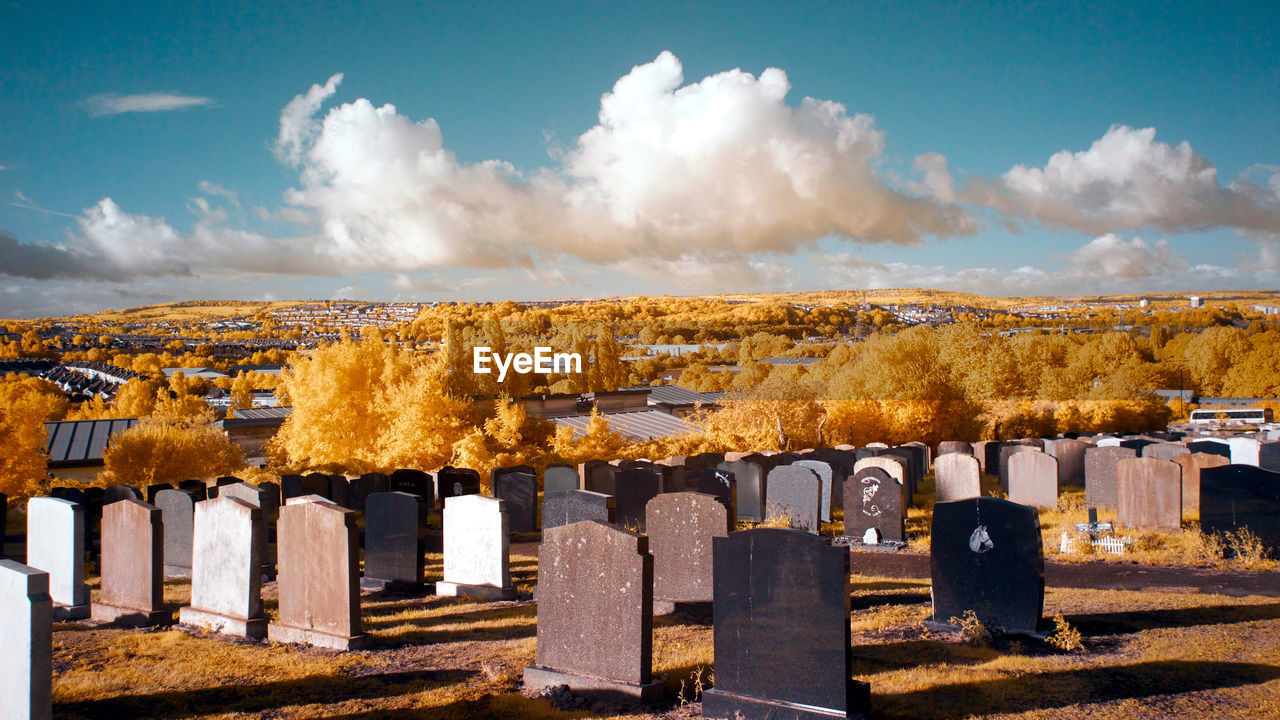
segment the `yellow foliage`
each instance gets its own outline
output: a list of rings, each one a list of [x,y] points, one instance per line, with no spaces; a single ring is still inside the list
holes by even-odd
[[[210,424],[208,416],[194,422],[160,415],[143,420],[137,425],[114,436],[103,454],[105,469],[103,476],[104,481],[131,485],[141,489],[153,484],[179,482],[184,479],[213,477],[233,473],[244,466],[243,452],[219,430]]]
[[[11,373],[0,379],[0,445],[4,450],[0,454],[0,490],[14,499],[36,495],[47,483],[47,457],[45,450],[47,434],[42,423],[58,419],[66,410],[68,403],[59,389],[47,381]]]

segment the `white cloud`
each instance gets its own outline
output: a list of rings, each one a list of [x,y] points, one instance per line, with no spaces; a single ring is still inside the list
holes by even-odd
[[[1069,254],[1067,258],[1070,267],[1076,274],[1086,277],[1101,277],[1131,279],[1144,278],[1185,270],[1189,266],[1185,258],[1175,255],[1165,240],[1161,239],[1150,245],[1137,236],[1128,240],[1110,233],[1098,237]]]
[[[201,180],[198,185],[198,189],[206,195],[222,197],[235,206],[239,207],[238,193],[215,183],[205,180]]]
[[[278,158],[292,165],[297,165],[300,161],[304,146],[313,138],[315,128],[312,119],[325,100],[332,96],[343,79],[343,73],[338,73],[331,76],[324,85],[315,84],[305,93],[297,96],[285,106],[281,114],[275,151]]]
[[[1136,129],[1118,124],[1082,152],[1059,151],[1041,168],[1017,165],[994,181],[976,180],[960,197],[965,201],[988,205],[1010,215],[1094,233],[1154,227],[1170,231],[1198,230],[1213,227],[1232,227],[1273,232],[1280,231],[1280,175],[1273,174],[1265,188],[1242,176],[1224,188],[1219,184],[1216,166],[1196,153],[1187,141],[1172,145],[1155,140],[1155,128]]]
[[[170,111],[214,104],[213,98],[163,93],[147,93],[130,95],[106,94],[92,96],[87,100],[92,116],[103,116],[134,112],[149,112]]]

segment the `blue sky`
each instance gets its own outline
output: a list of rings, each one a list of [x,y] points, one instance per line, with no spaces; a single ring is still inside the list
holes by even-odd
[[[294,4],[290,5],[149,3],[35,4],[19,0],[0,8],[0,202],[0,316],[36,316],[192,298],[524,299],[618,294],[927,286],[997,294],[1280,288],[1280,3],[1145,4],[651,3]],[[600,116],[605,93],[615,96],[606,119]]]

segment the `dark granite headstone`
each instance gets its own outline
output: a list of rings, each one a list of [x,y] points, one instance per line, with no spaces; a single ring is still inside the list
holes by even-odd
[[[207,485],[203,480],[193,479],[189,479],[178,482],[178,488],[189,492],[195,497],[197,502],[208,499],[208,489]]]
[[[365,500],[366,535],[364,561],[364,572],[361,584],[363,588],[385,590],[418,590],[423,587],[427,508],[425,499],[417,495],[401,492],[377,492],[369,495]]]
[[[812,470],[822,480],[821,495],[820,518],[822,522],[831,522],[832,496],[835,491],[834,484],[837,471],[830,463],[807,456],[792,465],[796,467],[802,467]]]
[[[579,489],[581,480],[576,469],[568,465],[562,464],[550,464],[543,473],[543,493],[560,492]]]
[[[160,509],[163,525],[163,569],[165,577],[190,578],[192,570],[192,558],[194,511],[194,504],[199,501],[191,492],[180,489],[161,490],[157,495],[155,505]]]
[[[1161,443],[1154,443],[1143,447],[1140,451],[1140,456],[1171,461],[1180,455],[1191,454],[1186,445],[1163,442]]]
[[[594,492],[611,495],[616,494],[616,481],[615,476],[618,471],[617,467],[601,461],[588,461],[581,466],[583,479],[582,488]]]
[[[1038,511],[1032,508],[989,496],[935,504],[931,532],[931,568],[934,623],[947,623],[952,617],[963,618],[966,610],[972,610],[987,628],[997,633],[1033,633],[1038,629],[1044,603],[1044,558]]]
[[[724,455],[720,453],[707,452],[693,455],[687,456],[683,465],[686,470],[693,470],[707,468],[714,468],[720,463],[724,461]]]
[[[874,528],[880,540],[902,542],[906,540],[905,529],[905,514],[902,505],[903,491],[901,483],[880,467],[864,467],[844,483],[842,490],[844,498],[844,535],[856,538],[863,538],[868,530]]]
[[[654,597],[671,602],[708,602],[712,601],[713,575],[712,537],[726,537],[732,526],[727,507],[714,496],[695,492],[661,493],[646,505],[646,529],[654,562]]]
[[[1208,440],[1202,440],[1200,441],[1193,441],[1186,444],[1189,452],[1194,453],[1202,453],[1218,455],[1230,459],[1231,456],[1229,443],[1223,442],[1219,442]]]
[[[343,475],[333,474],[326,476],[327,482],[327,492],[323,495],[333,503],[344,509],[351,510],[353,489],[351,480]]]
[[[537,514],[538,504],[537,479],[534,469],[528,466],[518,466],[518,468],[503,468],[495,469],[492,474],[494,497],[505,500],[510,532],[517,533],[529,533],[537,531]]]
[[[365,504],[368,496],[375,493],[391,492],[389,477],[381,473],[366,473],[349,481],[348,488],[348,494],[349,508],[358,512],[365,512]]]
[[[712,468],[701,468],[686,472],[684,479],[684,491],[712,495],[723,504],[729,513],[731,526],[736,525],[735,499],[736,495],[736,478],[732,472],[716,467]]]
[[[870,710],[869,684],[852,680],[849,583],[850,552],[811,534],[784,529],[762,528],[737,532],[714,540],[714,627],[715,687],[703,693],[703,716],[710,718],[743,718],[747,720],[857,718]]]
[[[647,503],[662,492],[662,475],[649,468],[635,468],[618,470],[614,475],[616,486],[616,519],[619,526],[626,529],[644,532],[645,510]]]
[[[414,469],[396,469],[389,477],[390,490],[394,492],[402,492],[416,495],[422,498],[428,510],[435,507],[435,499],[434,480],[429,473]]]
[[[896,454],[907,453],[910,461],[909,468],[911,472],[911,482],[910,489],[913,494],[917,491],[918,487],[922,482],[928,466],[927,449],[921,445],[913,444],[905,444],[890,449],[887,454]]]
[[[1117,465],[1122,460],[1137,457],[1137,450],[1116,446],[1106,446],[1086,449],[1085,457],[1086,504],[1115,508],[1117,502]]]
[[[765,456],[749,455],[737,460],[723,462],[717,467],[733,474],[736,486],[735,510],[738,516],[743,519],[757,521],[763,519],[763,501],[765,493],[765,464],[759,461]]]
[[[103,501],[103,506],[126,499],[143,500],[142,494],[136,488],[126,485],[117,484],[109,486],[104,490]]]
[[[304,486],[306,480],[303,475],[295,474],[283,474],[281,477],[281,486],[282,502],[286,502],[291,498],[309,494]]]
[[[442,507],[447,498],[455,496],[480,493],[480,477],[477,471],[467,468],[456,468],[449,466],[445,466],[436,473],[436,493]]]
[[[770,471],[767,480],[766,517],[788,517],[792,528],[818,533],[820,529],[819,518],[822,483],[818,475],[811,469],[793,465],[777,466]]]
[[[1200,473],[1200,519],[1202,531],[1212,533],[1238,532],[1246,527],[1258,536],[1274,556],[1280,548],[1280,474],[1252,466],[1232,465],[1203,468]]]
[[[599,522],[583,522],[546,529],[539,553],[536,664],[525,669],[524,686],[530,690],[566,684],[575,694],[635,698],[649,703],[662,698],[662,684],[652,678],[653,561],[646,537]]]
[[[615,518],[615,500],[613,496],[584,490],[572,490],[563,492],[545,493],[543,497],[542,516],[543,529],[585,521],[594,521],[613,523]]]
[[[84,526],[85,545],[91,561],[96,563],[100,555],[100,533],[102,513],[105,504],[106,493],[105,489],[98,487],[88,487],[83,490]]]
[[[319,473],[310,473],[304,477],[301,487],[303,491],[300,495],[316,495],[331,500],[330,477],[327,475]]]
[[[84,505],[86,496],[84,491],[78,488],[66,487],[55,487],[50,490],[49,496],[78,503]]]
[[[1280,472],[1280,442],[1261,442],[1259,449],[1259,467],[1263,469],[1275,472]]]
[[[973,445],[968,442],[962,441],[943,441],[938,444],[935,454],[935,463],[936,458],[948,453],[952,453],[956,452],[971,455],[975,455]]]
[[[162,490],[174,488],[171,484],[167,483],[149,485],[146,489],[146,503],[154,505],[156,495]]]

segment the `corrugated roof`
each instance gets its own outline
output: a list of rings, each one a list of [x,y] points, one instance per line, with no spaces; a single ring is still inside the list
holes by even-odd
[[[279,407],[258,407],[238,409],[233,411],[237,419],[254,420],[283,419],[289,417],[292,413],[292,406],[281,406]]]
[[[609,421],[610,429],[634,441],[644,441],[664,437],[681,435],[695,432],[698,428],[672,415],[656,410],[642,410],[630,412],[610,413],[603,416]],[[576,437],[584,435],[591,418],[588,414],[578,416],[553,418],[556,424],[572,427]]]
[[[699,403],[706,405],[718,403],[725,393],[717,392],[699,392],[678,386],[670,385],[658,385],[633,388],[625,388],[629,390],[637,390],[641,389],[649,391],[649,404],[654,405],[689,406]]]
[[[98,464],[102,459],[102,453],[109,441],[111,436],[138,423],[136,418],[100,420],[51,422],[45,424],[48,437],[46,449],[50,457],[49,467],[65,467]]]

